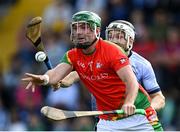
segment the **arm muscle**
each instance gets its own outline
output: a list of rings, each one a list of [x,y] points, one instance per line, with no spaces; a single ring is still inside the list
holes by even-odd
[[[129,103],[134,104],[134,102],[136,98],[138,92],[138,88],[139,86],[135,76],[130,65],[128,65],[118,70],[117,73],[118,75],[125,84],[126,86],[126,96],[125,103]]]

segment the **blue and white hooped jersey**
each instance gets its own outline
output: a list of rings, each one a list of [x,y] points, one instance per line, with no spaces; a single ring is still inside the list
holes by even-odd
[[[138,81],[145,89],[149,94],[152,94],[157,92],[160,91],[160,88],[157,82],[154,71],[150,62],[143,57],[136,53],[137,52],[132,51],[130,55],[129,56],[130,63],[135,74]]]

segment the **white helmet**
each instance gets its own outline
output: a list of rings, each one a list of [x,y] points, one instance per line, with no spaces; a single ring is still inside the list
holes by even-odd
[[[127,44],[125,50],[130,50],[132,49],[132,45],[129,45],[129,37],[131,37],[134,41],[135,37],[135,31],[134,31],[135,29],[133,25],[129,22],[124,20],[118,20],[111,22],[108,26],[107,28],[106,26],[106,40],[109,40],[109,31],[114,30],[119,30],[123,31],[125,35],[125,39],[127,40]],[[124,46],[123,47],[124,49]]]

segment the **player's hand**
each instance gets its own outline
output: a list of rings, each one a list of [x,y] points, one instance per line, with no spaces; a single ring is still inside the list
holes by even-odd
[[[38,75],[27,73],[25,73],[25,76],[27,77],[20,79],[23,80],[21,81],[28,82],[28,86],[27,84],[26,89],[27,89],[31,88],[33,93],[35,90],[35,86],[38,85],[43,85],[46,79],[44,75]]]
[[[64,88],[66,88],[72,85],[74,83],[70,81],[65,78],[66,79],[64,79],[60,81],[60,86]]]
[[[58,90],[61,86],[61,83],[59,82],[57,83],[52,85],[53,91],[54,91]]]
[[[65,88],[66,88],[72,85],[72,83],[66,79],[64,79],[60,81],[56,84],[52,85],[53,89],[53,91],[55,91],[59,89],[60,87]]]
[[[126,116],[127,116],[131,115],[135,113],[135,110],[136,108],[134,104],[130,104],[126,103],[128,104],[124,104],[121,109],[124,111],[125,115]]]

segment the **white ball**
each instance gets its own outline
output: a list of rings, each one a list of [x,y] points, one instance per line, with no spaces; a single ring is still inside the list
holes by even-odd
[[[46,58],[46,54],[42,51],[40,51],[36,53],[35,56],[36,61],[41,62],[43,62]]]

